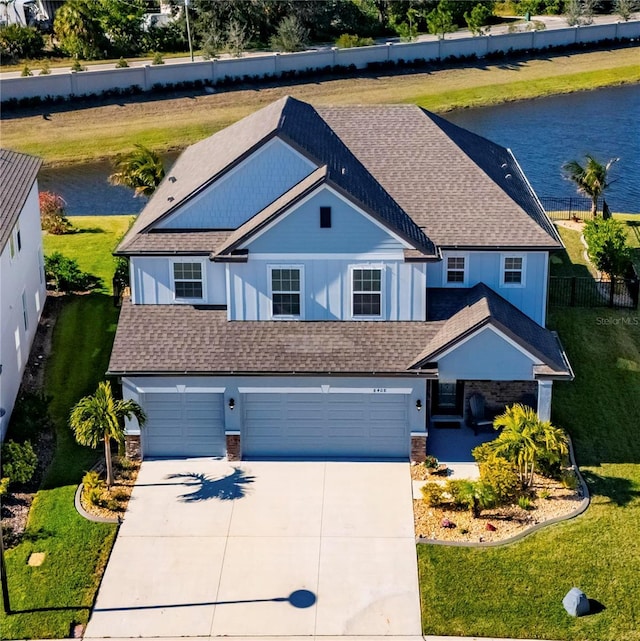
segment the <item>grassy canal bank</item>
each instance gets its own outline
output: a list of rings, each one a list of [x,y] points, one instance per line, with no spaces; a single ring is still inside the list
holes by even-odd
[[[41,156],[48,165],[64,165],[111,157],[132,148],[134,143],[142,143],[161,152],[180,149],[221,129],[286,94],[320,105],[414,103],[439,113],[458,108],[472,107],[640,82],[639,47],[628,47],[568,55],[552,54],[532,59],[512,58],[490,63],[482,61],[449,69],[389,74],[362,73],[350,78],[326,78],[279,86],[241,87],[209,95],[199,91],[189,93],[141,96],[102,103],[87,102],[72,110],[68,103],[3,114],[2,135],[4,147]]]

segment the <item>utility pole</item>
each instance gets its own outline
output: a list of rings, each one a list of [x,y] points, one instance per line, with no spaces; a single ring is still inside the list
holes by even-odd
[[[189,4],[189,0],[184,0],[185,13],[187,33],[189,45],[190,57],[193,63],[194,59],[192,43],[190,27],[189,14],[188,8]]]

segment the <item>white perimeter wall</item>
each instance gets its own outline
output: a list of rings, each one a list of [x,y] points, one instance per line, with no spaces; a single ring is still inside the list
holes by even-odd
[[[346,49],[330,49],[287,54],[279,53],[229,59],[107,70],[4,79],[0,81],[0,99],[4,101],[32,97],[80,96],[115,89],[125,89],[136,86],[147,92],[157,84],[170,84],[198,80],[213,84],[226,78],[239,79],[245,77],[276,76],[282,73],[318,69],[338,65],[365,68],[368,63],[393,61],[434,60],[473,55],[480,58],[492,53],[563,46],[605,40],[639,38],[640,34],[640,21],[629,22],[507,34],[411,43],[388,44]]]

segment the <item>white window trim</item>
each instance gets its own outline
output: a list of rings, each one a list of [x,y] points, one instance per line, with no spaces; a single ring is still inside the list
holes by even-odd
[[[447,253],[449,252],[443,254],[443,276],[442,278],[444,287],[468,287],[469,260],[469,253],[457,252]],[[448,258],[464,258],[464,267],[463,282],[448,282]]]
[[[385,265],[381,264],[361,264],[349,265],[349,281],[350,309],[350,316],[351,320],[383,320],[385,315]],[[380,305],[380,315],[354,315],[354,301],[353,274],[354,270],[362,270],[364,269],[375,269],[380,270],[381,274]]]
[[[193,304],[204,303],[207,299],[206,274],[206,263],[204,259],[200,257],[190,257],[187,256],[179,258],[174,258],[170,259],[170,279],[173,302],[176,304]],[[176,282],[174,276],[174,264],[183,264],[186,263],[197,263],[201,264],[202,286],[202,298],[180,298],[176,297],[176,290],[175,286]]]
[[[273,320],[302,320],[305,316],[305,303],[304,288],[304,265],[300,264],[269,264],[267,268],[268,287],[270,308],[269,313],[269,317]],[[290,270],[295,269],[299,270],[299,277],[300,315],[273,315],[273,300],[272,277],[272,271],[277,269],[286,269]]]
[[[500,268],[500,286],[506,288],[523,288],[526,284],[526,255],[521,253],[501,253]],[[505,282],[505,264],[507,258],[522,258],[521,281],[518,283]],[[518,271],[516,270],[508,270],[511,271]]]

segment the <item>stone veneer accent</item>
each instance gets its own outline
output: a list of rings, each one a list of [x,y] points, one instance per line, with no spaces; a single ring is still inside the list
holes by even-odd
[[[226,434],[226,441],[227,459],[230,461],[237,461],[241,460],[241,438],[240,434]]]
[[[141,460],[141,444],[140,435],[125,435],[125,449],[126,457],[132,460]]]
[[[469,397],[474,393],[480,393],[484,397],[487,415],[502,413],[506,406],[518,402],[533,403],[533,409],[537,410],[537,395],[538,385],[537,381],[474,381],[464,381],[465,407],[464,405],[465,418],[468,418],[470,412],[469,403]]]
[[[426,446],[427,434],[426,433],[422,434],[411,434],[411,462],[423,463],[426,459]]]

